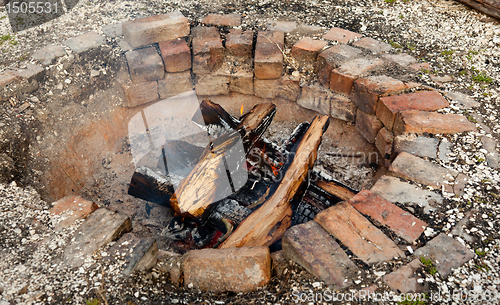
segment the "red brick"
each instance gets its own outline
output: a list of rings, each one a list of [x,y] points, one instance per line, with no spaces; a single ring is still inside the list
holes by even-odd
[[[313,39],[309,37],[304,37],[295,44],[292,48],[291,53],[294,58],[299,61],[309,62],[314,63],[318,54],[324,46],[326,46],[327,42]]]
[[[356,58],[362,54],[361,50],[350,46],[344,45],[336,45],[332,47],[327,49],[322,52],[317,56],[317,60],[315,66],[315,70],[318,75],[318,79],[323,86],[330,88],[330,83],[331,73],[333,69],[338,67],[342,64],[349,60]]]
[[[424,70],[430,70],[430,64],[428,63],[418,63],[410,65],[411,68],[417,71]]]
[[[375,140],[375,144],[381,155],[386,159],[390,159],[394,140],[394,135],[384,127],[379,130]]]
[[[164,78],[164,69],[163,62],[160,56],[157,51],[153,46],[148,48],[140,49],[138,50],[130,51],[125,54],[127,59],[130,75],[133,83],[140,83],[154,81]]]
[[[271,257],[268,247],[241,247],[243,248],[211,249],[193,250],[184,255],[183,269],[184,277],[184,286],[188,287],[216,293],[228,291],[237,292],[249,292],[265,285],[270,281],[271,275]]]
[[[413,93],[393,96],[381,97],[378,104],[376,114],[378,118],[382,121],[388,130],[392,130],[396,115],[401,111],[411,110],[434,111],[449,106],[448,102],[438,91],[421,91]]]
[[[189,47],[184,39],[176,39],[160,43],[159,46],[164,64],[166,72],[180,72],[185,71],[191,69],[191,51]]]
[[[243,60],[237,60],[242,58],[227,57],[221,68],[217,72],[218,75],[222,75],[229,76],[229,90],[232,92],[237,92],[242,94],[253,95],[254,93],[254,81],[253,72],[252,61],[246,58]]]
[[[71,195],[63,198],[53,203],[53,207],[49,210],[52,215],[58,215],[65,218],[55,225],[57,231],[61,230],[74,224],[77,220],[84,219],[94,211],[98,209],[98,206],[94,203],[83,198],[75,195]]]
[[[229,55],[240,57],[252,57],[253,39],[254,32],[250,30],[243,31],[240,29],[231,29],[226,37],[226,50]]]
[[[188,36],[190,31],[189,20],[177,11],[162,15],[158,15],[125,22],[122,27],[125,40],[131,46],[135,48],[165,41],[171,40],[176,38]]]
[[[467,120],[465,116],[454,114],[443,114],[431,112],[412,110],[399,112],[396,118],[393,127],[393,131],[395,135],[407,134],[411,133],[420,134],[426,133],[435,134],[451,134],[469,131],[475,131],[476,129],[475,125]]]
[[[336,41],[346,44],[347,43],[351,40],[357,39],[363,37],[363,36],[364,35],[353,32],[339,28],[335,27],[331,29],[322,37],[325,39]]]
[[[171,73],[166,73],[164,79],[158,81],[158,93],[161,99],[165,99],[185,92],[193,90],[193,83],[190,71],[183,71],[185,72]]]
[[[321,279],[331,287],[335,289],[342,289],[353,284],[352,278],[356,278],[359,269],[349,258],[332,236],[327,233],[316,221],[310,221],[309,222],[292,227],[287,231],[283,237],[282,244],[284,255],[288,260],[292,260],[300,265],[313,275]]]
[[[13,74],[14,73],[7,73],[5,74],[0,74],[0,88],[2,88],[8,85],[14,81],[18,76]]]
[[[255,69],[255,77],[259,79],[276,79],[282,76],[283,70],[283,56],[282,51],[284,47],[284,33],[277,31],[259,31],[257,39],[255,54],[255,61],[254,65]]]
[[[360,259],[367,264],[372,264],[390,260],[396,257],[400,256],[404,257],[404,253],[394,244],[394,242],[385,235],[358,212],[352,205],[347,202],[341,202],[328,209],[323,211],[316,215],[315,220],[329,233],[339,240]]]
[[[416,59],[412,56],[404,53],[400,53],[396,54],[386,54],[382,55],[383,58],[389,60],[398,64],[404,67],[408,66],[415,63]]]
[[[364,74],[368,72],[378,66],[383,64],[385,62],[380,59],[358,58],[360,59],[355,59],[342,64],[339,68],[332,70],[330,81],[330,89],[331,91],[347,95],[351,93],[353,86],[353,82]]]
[[[241,16],[238,14],[210,14],[201,20],[201,23],[209,25],[224,26],[240,26],[241,24]]]
[[[353,43],[353,45],[362,48],[372,51],[374,53],[381,53],[390,51],[392,49],[391,45],[379,41],[372,38],[367,37],[359,40]]]
[[[127,103],[126,106],[131,108],[150,102],[157,100],[159,98],[158,91],[158,81],[150,81],[152,82],[147,82],[136,84],[130,83],[122,84],[122,88],[125,94],[126,99]]]
[[[393,290],[399,293],[418,293],[425,292],[429,291],[428,283],[424,281],[424,277],[422,274],[423,266],[419,258],[418,258],[385,276],[381,279]],[[422,279],[422,284],[418,283],[418,279]]]
[[[356,116],[356,128],[365,139],[370,143],[374,143],[378,132],[383,126],[382,122],[375,116],[366,113],[358,109]]]
[[[368,190],[363,190],[350,199],[350,203],[361,213],[368,216],[377,221],[383,226],[386,226],[396,234],[408,242],[412,243],[419,238],[427,226],[427,224],[419,219],[383,198]]]
[[[217,28],[213,27],[203,27],[200,26],[193,28],[192,32],[193,40],[192,38],[193,68],[193,72],[196,74],[208,74],[218,69],[222,66],[224,58],[224,48]]]
[[[302,87],[301,95],[297,101],[298,104],[303,107],[309,109],[314,110],[320,113],[329,115],[334,118],[346,121],[353,122],[355,121],[356,111],[356,106],[351,102],[349,98],[343,95],[334,93],[327,89],[316,83],[312,85],[306,85]]]
[[[353,101],[357,106],[360,109],[369,114],[375,114],[379,97],[388,94],[393,94],[407,89],[404,83],[398,80],[382,75],[380,76],[371,76],[359,79],[354,82]]]

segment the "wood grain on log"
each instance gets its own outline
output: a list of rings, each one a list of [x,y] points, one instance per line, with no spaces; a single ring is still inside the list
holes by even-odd
[[[282,227],[278,224],[283,221],[291,212],[291,207],[290,202],[295,196],[298,190],[303,187],[307,180],[307,176],[309,171],[313,166],[317,156],[317,150],[321,142],[322,136],[328,127],[329,121],[328,116],[316,116],[298,146],[294,158],[286,171],[282,180],[273,194],[262,206],[245,219],[229,237],[219,248],[263,246],[269,246],[282,235],[283,230],[275,230],[271,232],[275,227]]]
[[[460,2],[464,4],[482,12],[483,13],[496,18],[500,20],[500,0],[457,0]]]
[[[318,181],[314,184],[322,189],[331,194],[337,197],[343,201],[346,201],[350,199],[356,195],[356,193],[345,187],[341,185],[334,182]]]

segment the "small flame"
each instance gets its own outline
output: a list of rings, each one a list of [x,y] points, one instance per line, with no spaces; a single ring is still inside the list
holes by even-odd
[[[245,105],[241,104],[240,113],[240,115],[243,115],[244,110],[244,106]]]

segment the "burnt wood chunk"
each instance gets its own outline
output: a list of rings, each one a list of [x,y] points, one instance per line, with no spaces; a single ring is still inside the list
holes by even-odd
[[[457,0],[460,2],[484,13],[495,18],[500,19],[500,0]]]
[[[200,125],[208,125],[206,126],[215,125],[222,126],[227,129],[231,128],[235,130],[240,123],[241,122],[228,113],[219,105],[208,100],[203,100],[200,106],[200,112],[196,112],[198,116],[201,112],[202,117],[196,116],[193,119],[194,122]]]
[[[170,198],[174,192],[174,188],[170,178],[159,174],[152,170],[146,167],[138,167],[132,177],[128,191],[129,195],[162,205],[168,205]]]
[[[329,116],[316,116],[294,152],[295,156],[285,172],[283,178],[270,198],[264,202],[262,206],[245,219],[229,237],[225,241],[219,248],[263,246],[269,246],[282,235],[281,230],[275,230],[276,227],[283,227],[279,224],[284,221],[287,217],[291,216],[291,202],[296,196],[297,192],[304,187],[307,182],[308,171],[312,168],[317,157],[317,151],[321,142],[322,136],[328,127],[329,123]]]
[[[339,183],[323,181],[319,181],[314,184],[322,189],[331,194],[335,196],[343,201],[346,201],[350,199],[356,195],[356,193],[352,190],[345,186]]]

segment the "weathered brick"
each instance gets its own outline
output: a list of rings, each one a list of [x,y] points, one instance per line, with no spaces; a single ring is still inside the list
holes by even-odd
[[[386,54],[382,55],[383,58],[396,63],[404,67],[406,67],[416,62],[416,59],[412,56],[408,54],[403,53],[400,53],[396,54]]]
[[[409,135],[404,135],[396,136],[394,140],[393,153],[392,159],[398,154],[403,151],[416,156],[421,157],[426,157],[435,159],[437,155],[439,140],[438,138],[430,138],[411,134]]]
[[[407,89],[404,83],[398,80],[382,75],[380,76],[371,76],[359,79],[354,82],[353,95],[352,99],[358,108],[369,114],[375,114],[377,107],[379,97],[384,95],[397,93]]]
[[[89,33],[82,34],[78,36],[71,38],[62,42],[62,44],[70,48],[77,53],[81,53],[90,49],[98,47],[106,42],[105,38],[95,32],[87,32]]]
[[[395,118],[400,111],[413,110],[434,111],[449,106],[448,102],[438,91],[418,91],[418,92],[400,95],[381,97],[376,110],[377,117],[383,122],[385,127],[389,130],[392,130]]]
[[[162,59],[155,47],[148,47],[150,48],[141,49],[127,52],[125,54],[128,64],[130,75],[133,83],[141,83],[145,82],[156,81],[164,78],[165,73]]]
[[[232,92],[236,92],[244,94],[253,95],[254,93],[254,82],[252,62],[251,59],[247,58],[235,57],[230,56],[226,58],[222,66],[215,74],[220,75],[229,76],[229,90]]]
[[[164,79],[158,81],[158,92],[161,99],[165,99],[179,94],[193,90],[193,83],[190,71],[183,71],[185,72],[173,73],[166,73]]]
[[[449,169],[404,152],[401,152],[392,163],[389,169],[390,174],[399,177],[424,184],[438,189],[445,188],[446,192],[450,193],[454,193],[454,189],[453,184],[458,174],[455,170]]]
[[[473,252],[452,237],[450,237],[444,233],[441,233],[430,241],[423,247],[416,250],[413,254],[417,257],[424,256],[430,258],[442,278],[446,278],[451,274],[452,270],[459,267],[471,259],[475,256]]]
[[[117,24],[112,24],[104,25],[102,28],[103,33],[107,36],[111,38],[115,38],[123,35],[122,26],[123,28],[123,23],[115,23]]]
[[[360,259],[367,264],[372,264],[380,262],[387,261],[399,256],[404,257],[404,254],[392,241],[358,212],[352,205],[347,202],[341,202],[332,207],[325,210],[316,215],[315,220],[329,233],[339,240]]]
[[[241,57],[252,57],[253,39],[254,32],[250,30],[243,31],[240,29],[231,29],[226,37],[226,45],[225,43],[227,53],[234,56]]]
[[[55,60],[56,59],[65,55],[66,53],[64,47],[60,46],[52,45],[48,45],[41,49],[34,52],[31,56],[34,59],[38,61],[43,65],[48,65],[52,64]]]
[[[437,193],[419,188],[407,182],[403,182],[399,178],[385,175],[378,179],[371,189],[371,191],[391,202],[404,204],[417,205],[423,208],[425,213],[427,214],[433,211],[443,203],[443,197]]]
[[[329,90],[322,87],[318,84],[308,85],[310,84],[302,86],[301,93],[297,101],[297,104],[305,108],[313,110],[323,114],[329,115],[330,111],[331,100],[334,98],[334,94]]]
[[[359,269],[348,257],[336,241],[315,221],[309,221],[309,222],[291,227],[283,236],[282,245],[284,255],[288,260],[292,260],[300,265],[313,275],[321,279],[328,285],[334,289],[343,289],[353,284],[352,278],[356,276]]]
[[[480,106],[480,103],[476,101],[470,96],[463,94],[459,92],[452,92],[450,91],[445,94],[446,96],[455,102],[453,106],[457,106],[461,109],[467,109],[474,108]]]
[[[161,15],[151,16],[123,23],[122,28],[125,41],[131,46],[135,48],[178,38],[188,36],[190,32],[189,20],[177,11]]]
[[[259,31],[256,44],[254,68],[255,70],[255,77],[259,79],[276,79],[282,76],[283,69],[283,55],[282,51],[284,47],[284,33],[279,31]]]
[[[192,69],[191,68],[191,51],[189,47],[184,39],[175,39],[170,41],[160,42],[159,46],[164,65],[165,71],[170,72],[180,72]]]
[[[122,273],[128,275],[135,271],[144,271],[149,270],[155,266],[157,262],[157,257],[158,251],[157,242],[151,238],[142,239],[138,237],[133,233],[126,233],[108,250],[109,258],[117,258],[124,262]]]
[[[357,108],[355,104],[353,104],[350,98],[340,94],[334,94],[331,100],[330,116],[334,118],[353,123],[355,122],[357,113]]]
[[[482,144],[484,149],[488,151],[485,154],[486,160],[489,166],[493,168],[499,169],[500,167],[500,153],[496,150],[497,144],[498,146],[497,141],[493,138],[485,137],[487,136],[482,136],[481,139]]]
[[[361,55],[362,51],[359,49],[349,46],[340,44],[331,47],[323,51],[317,56],[317,60],[315,66],[315,70],[318,75],[318,79],[322,85],[328,88],[330,87],[330,82],[331,74],[332,70],[338,67],[342,64]]]
[[[396,234],[408,242],[412,243],[419,238],[427,226],[427,224],[419,219],[383,198],[368,190],[363,190],[348,201],[363,215],[366,215],[379,222],[382,226],[386,226]]]
[[[193,68],[193,72],[196,74],[208,74],[218,69],[222,66],[225,54],[219,32],[216,27],[203,27],[200,26],[193,28],[192,32],[193,40],[192,38]]]
[[[230,91],[229,92],[229,87],[230,77],[227,75],[208,74],[206,75],[197,75],[195,79],[195,86],[196,94],[201,95],[228,95]]]
[[[157,257],[159,261],[157,265],[158,270],[163,273],[168,274],[168,277],[172,284],[176,286],[176,287],[180,287],[182,278],[182,267],[183,257],[176,253],[159,250]]]
[[[185,254],[183,265],[184,281],[184,286],[211,292],[223,292],[228,291],[237,292],[249,292],[265,285],[270,281],[271,275],[271,259],[268,247],[241,247],[243,248],[211,249],[194,250]]]
[[[87,218],[92,212],[98,209],[98,206],[94,203],[83,198],[75,195],[71,195],[63,198],[53,203],[53,207],[49,210],[52,215],[58,215],[63,218],[62,220],[55,225],[55,229],[58,231],[70,226],[78,220]]]
[[[287,100],[296,101],[300,94],[301,90],[299,83],[299,79],[292,76],[284,76],[278,79],[273,79],[265,80],[254,78],[254,95],[263,98],[282,98]]]
[[[240,26],[241,24],[241,16],[238,14],[210,14],[201,20],[201,23],[209,25],[224,26]]]
[[[373,52],[374,53],[381,53],[390,51],[392,48],[392,46],[386,43],[384,43],[369,37],[367,37],[359,40],[353,43],[353,45],[362,48],[367,49]]]
[[[399,112],[395,119],[393,127],[393,131],[395,135],[407,134],[411,133],[420,134],[426,133],[435,134],[451,134],[477,130],[474,124],[468,121],[466,117],[458,114],[443,114],[432,112],[410,110],[408,111],[403,111]]]
[[[304,37],[295,44],[292,48],[291,53],[294,58],[300,62],[307,62],[314,63],[319,52],[325,47],[327,43],[326,41],[316,40],[309,37]]]
[[[365,139],[370,143],[374,143],[378,132],[383,126],[382,122],[375,116],[366,113],[358,109],[356,116],[356,128]]]
[[[74,234],[74,241],[65,248],[63,257],[65,262],[72,267],[77,267],[82,265],[85,258],[106,245],[111,242],[119,239],[124,234],[132,230],[132,225],[130,220],[127,216],[116,213],[104,208],[100,208],[93,212],[84,222]]]
[[[352,90],[354,81],[366,73],[378,66],[382,65],[384,62],[383,60],[375,58],[359,58],[347,62],[341,65],[340,67],[333,70],[332,71],[330,79],[330,89],[334,92],[349,95]]]
[[[418,63],[410,65],[410,69],[411,68],[417,71],[426,70],[430,70],[430,64],[428,63]]]
[[[268,19],[267,22],[267,30],[271,31],[275,31],[290,32],[296,29],[297,27],[297,23],[293,21],[278,21],[270,19]]]
[[[363,37],[363,35],[343,29],[335,27],[334,27],[328,31],[323,37],[323,39],[326,39],[334,41],[339,41],[337,42],[342,43],[346,44],[351,40],[357,39]]]
[[[44,75],[45,75],[45,69],[37,65],[32,64],[28,64],[27,63],[26,68],[20,69],[22,68],[9,68],[7,71],[21,78],[27,79],[30,80],[37,79],[35,80],[40,81],[42,80]]]
[[[129,82],[122,84],[122,88],[126,99],[126,106],[131,108],[147,103],[157,100],[159,98],[158,91],[158,85],[157,81],[152,81],[148,82],[134,84]]]
[[[383,276],[383,280],[390,288],[399,293],[409,293],[413,292],[415,293],[428,292],[429,288],[428,283],[424,281],[424,277],[422,274],[423,266],[419,259],[414,259],[414,260],[398,269],[388,274]],[[421,279],[422,285],[417,281]]]
[[[392,150],[394,138],[394,135],[384,127],[378,131],[375,141],[375,144],[381,155],[386,159],[390,159],[391,157]]]

